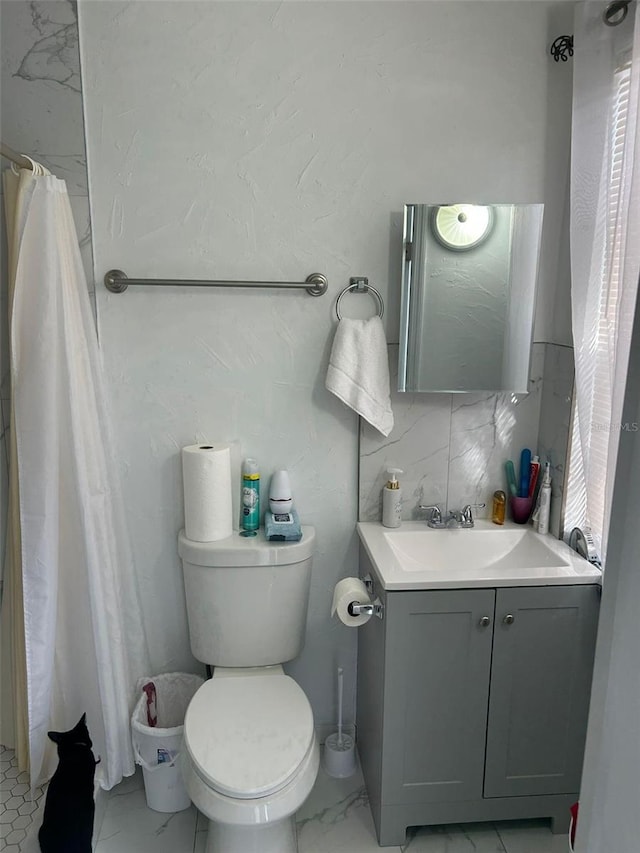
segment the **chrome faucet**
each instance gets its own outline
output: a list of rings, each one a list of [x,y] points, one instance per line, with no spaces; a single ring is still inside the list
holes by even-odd
[[[418,504],[417,509],[430,512],[427,518],[427,525],[432,528],[437,529],[453,528],[456,529],[469,529],[474,527],[473,509],[480,509],[485,507],[485,503],[478,504],[467,504],[460,510],[450,510],[444,518],[440,509],[437,505],[426,505]]]
[[[447,526],[453,528],[460,528],[466,526],[464,519],[464,510],[452,510],[448,513]]]
[[[456,526],[460,528],[473,528],[474,526],[473,509],[480,509],[485,507],[486,503],[482,503],[478,504],[468,504],[463,507],[462,510],[457,511],[452,511],[451,515],[455,518]]]
[[[418,504],[417,509],[423,511],[428,511],[429,513],[426,520],[429,527],[437,529],[445,527],[445,522],[443,522],[441,510],[437,505],[426,505]]]

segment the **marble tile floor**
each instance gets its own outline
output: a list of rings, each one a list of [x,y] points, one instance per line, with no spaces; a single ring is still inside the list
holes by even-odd
[[[298,837],[300,853],[373,853],[384,850],[394,853],[568,853],[567,836],[553,836],[546,821],[528,821],[415,828],[409,829],[405,846],[382,848],[378,846],[361,772],[346,780],[331,779],[321,768],[314,790],[298,814]],[[95,853],[206,853],[207,820],[194,807],[175,814],[163,814],[147,809],[142,776],[138,772],[109,792],[105,814],[100,826],[96,827]],[[31,831],[17,849],[3,848],[12,853],[39,853],[35,835],[40,821],[34,821]]]

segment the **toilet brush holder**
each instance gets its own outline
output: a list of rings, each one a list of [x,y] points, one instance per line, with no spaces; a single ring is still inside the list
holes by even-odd
[[[355,741],[352,736],[342,733],[341,739],[337,732],[327,737],[324,747],[324,766],[327,774],[335,778],[345,778],[350,776],[356,771],[355,745]]]
[[[355,739],[351,736],[343,733],[343,668],[338,666],[338,730],[326,738],[324,749],[324,766],[327,774],[335,778],[345,778],[353,774],[356,768],[355,749]]]

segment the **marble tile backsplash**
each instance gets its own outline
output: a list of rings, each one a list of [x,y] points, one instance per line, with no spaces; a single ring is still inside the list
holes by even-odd
[[[400,476],[403,492],[403,518],[413,518],[415,506],[422,501],[442,504],[446,504],[450,449],[451,415],[451,395],[439,394],[404,394],[392,391],[392,405],[395,421],[394,429],[386,439],[364,420],[360,419],[360,491],[359,520],[379,520],[381,516],[381,491],[386,481],[386,467],[391,466],[401,468],[405,474]]]
[[[493,491],[505,488],[504,463],[510,457],[517,466],[521,449],[527,447],[552,461],[556,493],[560,495],[566,455],[572,376],[571,349],[538,342],[533,346],[529,393],[525,395],[505,394],[414,394],[391,391],[395,423],[392,433],[386,439],[361,419],[360,451],[359,518],[367,522],[381,518],[381,492],[386,480],[386,468],[390,466],[402,468],[403,519],[424,517],[416,508],[419,503],[437,504],[444,508],[459,508],[467,503],[486,503],[485,509],[476,511],[479,518],[489,516]],[[396,385],[397,362],[397,344],[389,347],[392,388]],[[559,523],[561,498],[555,497],[554,508],[556,528]]]

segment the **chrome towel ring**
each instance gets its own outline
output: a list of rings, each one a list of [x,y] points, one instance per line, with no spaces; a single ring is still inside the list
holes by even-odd
[[[377,299],[378,307],[378,316],[382,319],[384,312],[384,301],[379,291],[368,283],[368,278],[364,277],[351,277],[349,280],[349,285],[344,288],[337,297],[335,309],[338,321],[342,319],[339,309],[340,303],[344,295],[349,292],[369,293]]]

